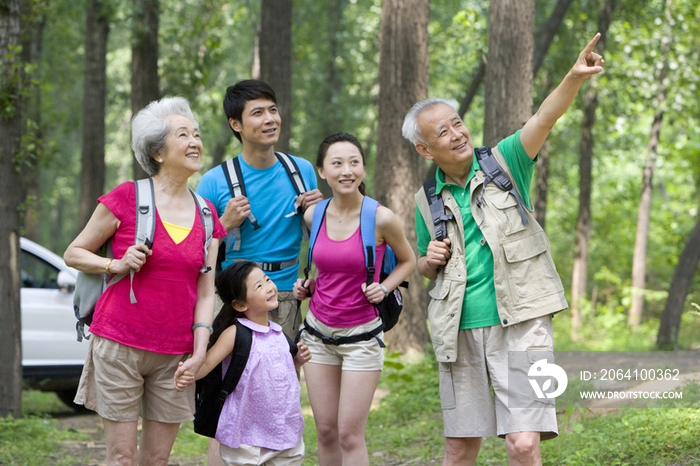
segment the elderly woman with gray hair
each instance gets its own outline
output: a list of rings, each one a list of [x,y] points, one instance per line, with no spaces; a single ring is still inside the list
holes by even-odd
[[[103,418],[109,465],[166,465],[180,424],[194,419],[194,385],[184,389],[175,385],[174,378],[180,360],[185,362],[181,369],[196,373],[205,360],[214,309],[214,273],[200,273],[204,259],[205,231],[194,198],[186,185],[190,176],[199,170],[203,148],[198,125],[185,98],[174,97],[153,102],[137,114],[132,121],[132,147],[139,163],[152,178],[156,211],[155,233],[152,246],[134,243],[136,219],[135,183],[127,181],[99,198],[97,207],[85,228],[70,245],[64,255],[67,264],[86,273],[126,274],[134,269],[133,282],[127,278],[107,288],[97,303],[90,329],[92,337],[75,402],[95,411]],[[207,265],[214,269],[219,241],[213,240],[207,250]],[[115,259],[107,259],[95,253],[110,238]],[[226,233],[215,214],[213,238],[222,238]],[[142,418],[141,445],[137,447],[137,427],[139,414]],[[135,304],[129,299],[132,290],[137,299]]]

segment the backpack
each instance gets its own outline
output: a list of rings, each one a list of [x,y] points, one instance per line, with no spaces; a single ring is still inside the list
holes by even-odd
[[[375,219],[378,202],[365,195],[361,208],[360,227],[367,272],[366,285],[373,284],[375,272]],[[397,287],[389,293],[385,299],[375,306],[376,310],[382,321],[382,325],[380,329],[386,332],[394,327],[398,320],[403,308],[402,295]],[[306,267],[304,271],[307,280],[311,265],[313,249],[322,221],[331,198],[319,202],[314,211]],[[382,262],[382,267],[380,271],[380,281],[384,280],[396,266],[395,254],[387,243]],[[408,283],[404,281],[398,286],[408,287]]]
[[[247,197],[240,165],[239,156],[221,163],[228,184],[232,198],[243,195]],[[300,195],[307,191],[306,187],[298,167],[296,163],[290,155],[283,153],[275,152],[275,156],[281,162],[287,173],[297,194]],[[229,249],[231,238],[235,238],[233,246],[234,251],[240,251],[241,242],[240,227],[235,227],[229,234],[225,243],[222,243],[218,258],[217,265],[217,270],[221,270],[221,263],[225,258],[225,253]],[[251,211],[247,218],[256,230],[261,228]],[[308,239],[308,230],[305,229],[305,222],[301,221],[304,232],[304,239]],[[295,203],[295,207],[298,214],[302,214],[301,207],[298,203]]]
[[[107,288],[115,284],[128,275],[131,281],[130,294],[130,300],[132,304],[137,302],[133,289],[134,269],[128,273],[111,275],[107,274],[93,274],[78,272],[74,296],[74,311],[77,321],[76,325],[77,341],[81,342],[84,339],[89,339],[85,332],[85,325],[90,326],[97,301]],[[135,244],[145,244],[152,249],[155,230],[155,201],[153,183],[152,178],[135,181],[136,205]],[[207,265],[208,248],[212,240],[214,223],[211,210],[205,200],[194,191],[190,190],[196,204],[205,231],[204,252],[204,261],[199,273],[207,273],[210,269]],[[114,258],[112,251],[111,238],[100,249],[98,254],[107,258]]]
[[[215,438],[221,411],[227,397],[234,391],[247,364],[252,344],[252,330],[242,324],[236,319],[236,333],[231,361],[225,374],[223,374],[223,366],[221,362],[201,379],[196,381],[195,394],[195,408],[194,431],[200,435]],[[290,353],[294,359],[299,348],[285,335],[290,347]]]
[[[516,187],[507,174],[506,174],[493,155],[489,147],[484,146],[475,149],[476,158],[485,175],[484,186],[493,181],[499,189],[508,192],[516,198],[522,220],[524,225],[528,225],[528,221],[524,209],[527,208],[524,201]],[[443,201],[441,195],[435,191],[437,182],[436,177],[432,177],[424,183],[423,187],[429,206],[433,223],[435,227],[436,240],[443,241],[447,236],[447,221],[454,220],[454,215],[446,213]],[[482,188],[481,196],[476,199],[477,206],[483,206],[484,191]],[[479,227],[484,220],[484,214],[482,209],[482,218]]]

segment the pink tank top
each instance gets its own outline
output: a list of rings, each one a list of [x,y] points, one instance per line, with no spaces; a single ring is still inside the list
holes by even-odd
[[[315,317],[325,324],[332,327],[350,327],[364,324],[376,318],[375,308],[367,299],[362,290],[361,285],[366,282],[367,274],[360,230],[359,226],[349,239],[338,241],[332,240],[327,236],[324,217],[317,237],[313,252],[313,261],[318,271],[314,293],[311,298],[309,306]],[[386,245],[384,242],[375,248],[375,271],[374,282],[379,282],[380,269]]]

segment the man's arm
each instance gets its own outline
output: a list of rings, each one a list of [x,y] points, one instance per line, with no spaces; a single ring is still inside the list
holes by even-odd
[[[530,158],[534,160],[542,145],[556,122],[569,108],[582,84],[587,78],[603,71],[604,61],[601,56],[592,51],[600,36],[599,32],[587,45],[580,54],[575,64],[555,90],[543,102],[535,115],[530,118],[523,128],[520,134],[521,143]]]

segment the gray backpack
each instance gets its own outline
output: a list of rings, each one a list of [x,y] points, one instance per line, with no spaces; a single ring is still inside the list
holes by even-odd
[[[112,275],[106,274],[92,274],[79,272],[76,283],[74,298],[74,311],[77,321],[76,325],[77,341],[90,338],[85,332],[85,325],[90,325],[97,301],[107,288],[115,284],[128,275],[131,281],[130,298],[132,304],[137,302],[133,289],[134,272],[132,269],[129,273]],[[135,181],[136,199],[136,205],[135,244],[145,244],[152,249],[155,230],[155,201],[153,183],[151,178]],[[208,248],[212,240],[214,224],[211,210],[205,200],[194,191],[190,190],[196,204],[205,231],[204,252],[204,263],[199,273],[207,273],[210,269],[207,265]],[[108,258],[113,258],[111,238],[100,248],[99,255]]]

